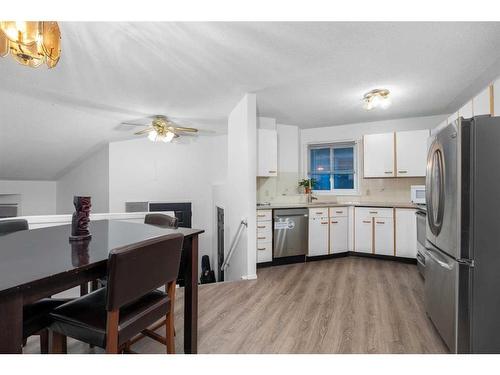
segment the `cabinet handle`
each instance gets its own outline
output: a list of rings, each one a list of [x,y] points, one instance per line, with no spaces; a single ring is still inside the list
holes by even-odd
[[[269,170],[268,173],[277,173],[277,171],[271,170]]]
[[[339,214],[343,213],[343,211],[336,211],[336,213],[340,213]]]
[[[334,224],[338,223],[338,221],[331,221],[332,224]]]
[[[264,251],[262,250],[266,250],[266,248],[257,248],[257,250]]]
[[[317,215],[321,215],[325,212],[316,212]]]
[[[371,221],[367,221],[363,220],[363,223],[371,223]]]
[[[266,215],[264,214],[258,214],[257,217],[266,217]]]
[[[380,224],[385,224],[385,222],[378,221],[375,223]]]
[[[266,239],[266,237],[257,237],[258,240],[262,240]]]
[[[383,173],[387,174],[391,174],[394,172],[392,171],[386,171]]]
[[[257,228],[262,229],[266,228],[266,226],[257,226]]]
[[[401,170],[397,172],[403,174],[406,173],[408,172],[406,170]]]
[[[321,222],[321,224],[328,224],[328,222]]]
[[[378,214],[378,211],[369,211],[370,214]]]

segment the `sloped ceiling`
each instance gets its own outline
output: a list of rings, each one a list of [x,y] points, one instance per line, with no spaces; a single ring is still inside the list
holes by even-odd
[[[484,84],[500,73],[500,23],[61,23],[63,55],[56,69],[28,69],[7,58],[0,59],[0,179],[54,179],[105,142],[131,137],[130,132],[117,127],[119,122],[159,113],[179,118],[187,124],[220,132],[225,130],[228,113],[245,92],[257,92],[259,115],[277,118],[279,122],[298,125],[303,128],[447,113],[453,111]],[[393,106],[385,111],[364,112],[361,107],[361,95],[374,87],[387,87],[393,92]]]

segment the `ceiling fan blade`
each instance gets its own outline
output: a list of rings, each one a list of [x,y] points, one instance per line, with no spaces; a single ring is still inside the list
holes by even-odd
[[[194,133],[198,132],[198,129],[194,128],[186,127],[181,127],[175,126],[175,131],[185,132],[189,132]]]
[[[154,128],[150,126],[144,129],[134,133],[134,135],[140,135],[148,133],[153,130],[154,130]]]
[[[125,122],[121,122],[120,125],[133,126],[145,126],[149,124],[147,123],[139,123]]]

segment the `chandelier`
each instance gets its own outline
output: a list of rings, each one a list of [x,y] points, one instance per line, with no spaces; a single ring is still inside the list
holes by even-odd
[[[55,67],[60,59],[61,51],[61,37],[58,23],[53,21],[0,21],[0,58],[10,54],[19,63],[26,66],[34,67],[38,67],[44,63],[50,68]]]

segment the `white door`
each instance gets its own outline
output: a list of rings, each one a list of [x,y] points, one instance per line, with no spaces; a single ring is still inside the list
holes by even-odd
[[[375,241],[374,248],[374,253],[378,255],[387,255],[394,256],[394,235],[393,218],[374,218]]]
[[[395,219],[396,221],[396,256],[416,259],[417,247],[417,229],[416,216],[415,214],[416,210],[412,209],[396,209]]]
[[[330,217],[330,254],[337,253],[348,252],[348,217]]]
[[[396,171],[397,177],[425,177],[426,173],[427,155],[427,145],[429,134],[429,130],[419,130],[415,131],[396,132]]]
[[[354,251],[368,253],[372,253],[372,217],[356,217],[355,230]]]
[[[309,245],[308,256],[312,256],[327,255],[329,250],[328,237],[329,220],[328,217],[314,217],[309,219]]]
[[[381,134],[372,134],[363,136],[364,154],[363,158],[364,160],[364,177],[395,177],[394,166],[394,133],[385,133]]]
[[[258,129],[258,161],[257,176],[266,177],[277,176],[277,168],[278,164],[277,151],[277,131],[270,129]]]

